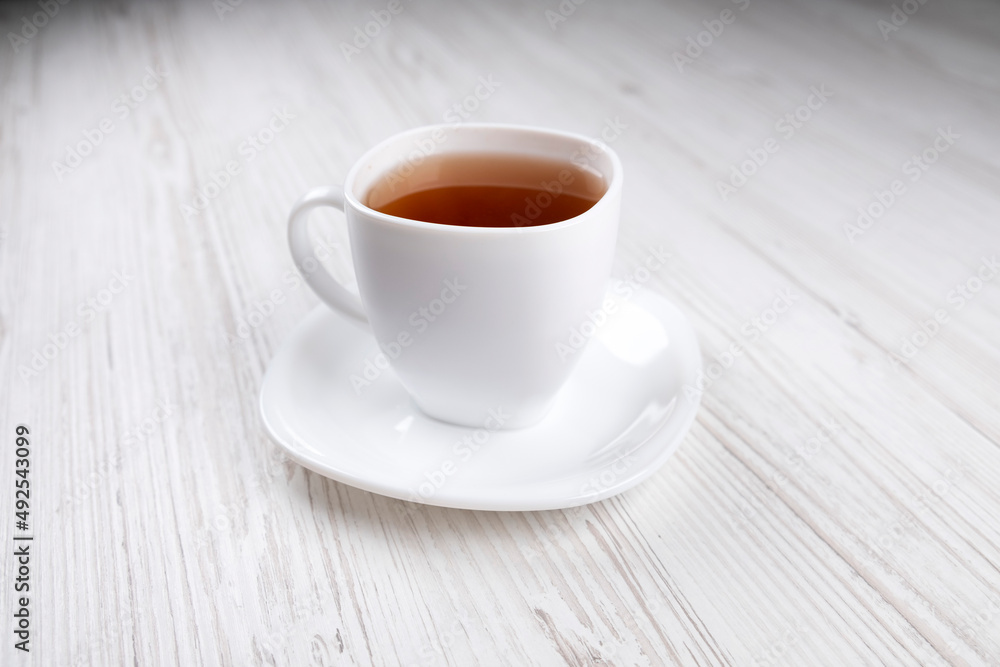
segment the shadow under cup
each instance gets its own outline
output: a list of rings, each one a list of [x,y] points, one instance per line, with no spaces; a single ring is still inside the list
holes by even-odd
[[[422,128],[395,136],[370,150],[350,171],[344,189],[350,242],[362,304],[375,338],[399,379],[421,410],[440,420],[489,430],[529,426],[544,417],[583,351],[581,329],[593,330],[594,312],[600,309],[613,262],[621,197],[622,175],[619,159],[607,146],[579,135],[517,126],[469,124]],[[438,185],[490,185],[490,167],[448,171],[448,155],[490,154],[575,165],[573,172],[586,175],[562,184],[562,192],[583,192],[597,201],[581,214],[562,221],[533,226],[482,227],[438,224],[388,215],[375,209],[392,198]],[[513,183],[537,190],[537,199],[525,201],[526,212],[562,195],[532,173],[514,174]],[[445,167],[431,170],[420,167],[432,161]]]

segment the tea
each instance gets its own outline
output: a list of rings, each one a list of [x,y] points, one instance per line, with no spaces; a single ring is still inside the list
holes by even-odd
[[[366,200],[369,207],[383,213],[408,219],[448,225],[486,227],[520,227],[550,224],[576,217],[589,209],[601,198],[606,188],[603,178],[595,171],[571,162],[520,154],[466,152],[429,156],[403,176],[401,168],[391,172],[372,188]]]

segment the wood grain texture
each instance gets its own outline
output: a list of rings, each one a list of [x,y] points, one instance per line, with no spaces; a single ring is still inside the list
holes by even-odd
[[[220,17],[210,0],[166,3],[70,2],[24,43],[0,43],[0,438],[0,484],[14,486],[14,425],[33,429],[33,638],[29,657],[12,648],[13,491],[2,491],[4,665],[999,665],[1000,636],[1000,279],[983,279],[1000,249],[1000,8],[991,2],[930,0],[884,37],[878,21],[892,21],[892,2],[609,3],[528,2],[454,4],[402,1],[402,11],[348,59],[342,49],[387,3],[243,2]],[[629,275],[654,244],[674,255],[646,284],[675,301],[695,323],[708,371],[698,420],[677,455],[646,483],[618,497],[569,511],[499,514],[424,507],[380,497],[327,480],[284,459],[264,435],[256,400],[267,361],[317,299],[288,275],[294,270],[284,242],[287,210],[308,187],[339,182],[362,151],[395,131],[443,120],[476,89],[482,76],[500,84],[466,113],[470,119],[551,126],[598,137],[610,123],[626,127],[613,141],[627,172],[616,275]],[[52,167],[106,117],[113,129],[67,174]],[[0,4],[0,34],[19,33],[39,6],[25,2]],[[900,180],[905,189],[861,234],[845,229],[868,207]],[[769,159],[723,200],[718,184],[762,149]],[[689,63],[676,59],[725,9],[732,19]],[[276,112],[295,116],[259,151],[243,143],[266,128]],[[231,160],[241,171],[206,201],[194,199]],[[950,143],[926,169],[904,165],[947,134]],[[345,255],[343,227],[332,214],[324,220],[330,244]],[[780,293],[792,303],[783,314],[768,311]]]

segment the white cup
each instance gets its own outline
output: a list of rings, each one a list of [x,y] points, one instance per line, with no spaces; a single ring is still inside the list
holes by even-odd
[[[331,308],[369,326],[399,379],[421,410],[436,419],[481,428],[490,414],[504,414],[502,428],[527,427],[545,416],[580,355],[559,353],[569,345],[579,346],[581,326],[587,328],[588,316],[600,307],[614,258],[623,176],[619,159],[608,146],[582,136],[537,128],[492,124],[463,124],[423,127],[395,135],[368,151],[350,170],[343,188],[323,187],[311,190],[294,205],[289,218],[289,240],[292,256],[312,289]],[[536,226],[490,228],[429,223],[384,214],[365,205],[370,191],[389,174],[404,175],[428,156],[455,152],[496,152],[569,161],[601,175],[606,189],[598,201],[584,213],[560,222]],[[345,288],[317,263],[306,223],[310,210],[325,205],[345,211],[359,295]]]

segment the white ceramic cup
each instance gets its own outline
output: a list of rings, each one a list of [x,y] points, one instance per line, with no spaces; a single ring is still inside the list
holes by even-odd
[[[369,325],[398,378],[422,411],[436,419],[467,426],[484,427],[490,414],[506,416],[491,422],[492,427],[517,428],[531,425],[544,417],[581,354],[561,354],[573,337],[601,305],[615,250],[623,175],[619,159],[607,145],[579,135],[536,128],[493,124],[460,124],[423,127],[395,135],[369,150],[349,171],[344,187],[322,187],[311,190],[294,205],[289,218],[289,241],[293,258],[315,293],[334,310]],[[384,214],[367,206],[369,192],[389,175],[402,177],[429,156],[460,152],[496,152],[563,160],[597,173],[603,179],[604,193],[590,209],[573,218],[547,225],[493,228],[428,223]],[[311,209],[329,205],[345,212],[359,296],[340,284],[316,261],[306,222]]]

